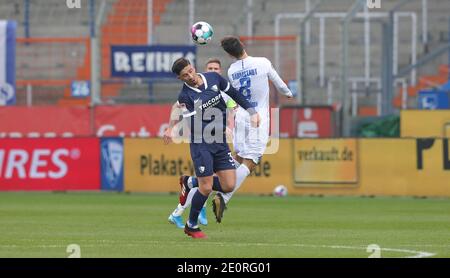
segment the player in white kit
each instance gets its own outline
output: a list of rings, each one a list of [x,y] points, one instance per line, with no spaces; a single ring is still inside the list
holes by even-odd
[[[217,221],[220,222],[225,208],[232,196],[239,188],[245,179],[254,169],[259,163],[268,143],[270,122],[269,105],[269,80],[273,82],[279,93],[284,95],[289,98],[293,97],[292,93],[273,67],[271,62],[266,57],[252,57],[247,54],[241,41],[236,37],[230,36],[222,39],[221,42],[222,49],[237,60],[229,66],[228,75],[231,85],[242,93],[255,108],[262,118],[259,127],[252,127],[246,111],[239,107],[236,113],[234,135],[233,141],[236,161],[240,164],[236,171],[236,184],[233,191],[225,194],[217,193],[213,201],[213,209]]]

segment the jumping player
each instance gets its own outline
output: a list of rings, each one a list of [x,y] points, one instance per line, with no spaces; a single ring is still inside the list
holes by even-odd
[[[269,109],[269,80],[272,81],[279,92],[289,98],[293,97],[292,93],[288,87],[275,70],[269,60],[263,57],[252,57],[247,54],[241,41],[237,37],[231,36],[221,39],[221,45],[224,51],[237,60],[230,67],[228,71],[228,76],[232,86],[252,104],[261,116],[261,125],[258,127],[252,127],[246,112],[242,108],[238,108],[235,117],[235,125],[233,142],[235,154],[235,160],[240,164],[236,171],[236,184],[233,191],[225,194],[217,193],[213,201],[213,211],[216,217],[217,222],[221,222],[226,205],[230,200],[232,196],[239,188],[243,182],[250,173],[259,163],[268,143],[269,135],[270,118]],[[195,177],[191,177],[192,182],[184,184],[184,188],[180,195],[180,199],[186,198],[190,188],[196,186]],[[220,184],[219,180],[214,177],[214,183]]]
[[[199,214],[212,189],[225,193],[233,191],[236,181],[236,168],[225,138],[225,123],[226,105],[220,93],[222,91],[231,97],[244,109],[250,114],[252,126],[259,127],[260,116],[248,101],[232,87],[229,82],[218,74],[213,72],[197,74],[195,69],[186,58],[179,58],[173,63],[172,70],[180,80],[184,81],[184,85],[178,97],[178,105],[183,107],[182,112],[183,118],[190,118],[190,127],[191,133],[190,150],[198,183],[198,189],[193,196],[189,219],[185,225],[184,232],[194,238],[205,238],[206,236],[199,228],[197,224]],[[172,140],[172,128],[181,120],[172,118],[164,136],[164,140],[166,144]],[[221,183],[213,182],[213,173],[217,174],[215,178]],[[187,181],[183,180],[183,184]]]
[[[180,200],[180,202],[173,212],[169,215],[168,219],[169,223],[175,224],[179,228],[183,229],[185,225],[183,221],[182,215],[184,212],[191,204],[193,194],[195,194],[198,184],[191,190],[186,198]],[[227,122],[227,130],[226,128],[227,137],[232,137],[231,133],[234,126],[234,115],[237,105],[226,93],[220,92],[225,102],[228,109]],[[219,59],[210,59],[205,63],[205,68],[206,72],[217,72],[218,74],[222,74],[222,70],[221,63]],[[199,224],[204,225],[208,224],[206,213],[206,201],[204,206],[200,212],[198,220]],[[192,182],[197,182],[197,180],[188,179],[188,184],[192,184]],[[177,106],[176,102],[174,105]]]

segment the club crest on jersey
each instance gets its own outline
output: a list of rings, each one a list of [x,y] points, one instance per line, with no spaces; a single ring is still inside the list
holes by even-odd
[[[218,85],[215,85],[210,88],[215,92],[218,92],[219,90],[217,86]]]

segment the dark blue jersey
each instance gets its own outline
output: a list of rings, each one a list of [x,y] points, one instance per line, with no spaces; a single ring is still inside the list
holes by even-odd
[[[227,106],[221,95],[221,91],[228,95],[242,107],[252,113],[256,113],[252,105],[246,100],[244,96],[234,89],[227,80],[217,73],[213,72],[199,73],[204,83],[197,88],[192,87],[185,83],[178,97],[178,102],[185,105],[186,109],[183,113],[184,118],[190,117],[191,139],[191,143],[212,143],[216,142],[225,143],[226,115]],[[221,116],[221,120],[217,117]]]

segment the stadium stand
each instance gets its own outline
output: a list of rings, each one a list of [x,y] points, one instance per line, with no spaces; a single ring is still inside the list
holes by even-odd
[[[43,1],[29,0],[29,18],[26,22],[26,11],[22,0],[0,1],[0,18],[14,19],[19,23],[17,68],[18,84],[18,104],[25,104],[27,84],[32,85],[33,95],[33,104],[53,103],[68,104],[87,104],[89,100],[71,100],[68,85],[70,80],[85,79],[90,76],[89,45],[81,39],[88,39],[90,34],[90,20],[89,9],[68,9],[64,1],[54,0]],[[106,0],[106,14],[101,29],[101,54],[102,97],[104,101],[125,102],[170,102],[174,100],[178,89],[177,83],[172,82],[133,80],[124,82],[110,78],[109,46],[113,44],[146,44],[148,35],[146,7],[147,0]],[[204,15],[200,18],[194,15],[194,21],[203,20],[211,23],[215,30],[215,40],[207,47],[199,47],[197,64],[202,66],[209,57],[219,57],[223,59],[225,68],[231,62],[221,50],[218,43],[222,36],[230,34],[247,36],[246,1],[195,0],[195,14]],[[153,33],[154,44],[183,44],[190,43],[187,29],[189,22],[188,1],[174,0],[154,0]],[[419,58],[448,40],[448,16],[450,9],[446,0],[428,0],[428,43],[422,43],[422,1],[413,0],[401,8],[401,12],[417,12],[418,22],[417,53]],[[280,13],[299,13],[305,11],[305,1],[291,0],[272,1],[268,0],[254,0],[252,9],[254,22],[252,36],[274,36],[274,17]],[[319,55],[318,20],[314,18],[311,22],[311,38],[306,50],[307,58],[307,95],[306,100],[308,104],[327,104],[327,88],[319,85]],[[329,19],[326,24],[325,81],[340,75],[341,37],[340,25],[337,19]],[[350,76],[360,76],[364,69],[364,45],[363,22],[359,21],[351,24],[350,31]],[[417,71],[425,77],[417,78],[419,87],[411,86],[408,90],[410,98],[409,104],[414,105],[415,92],[430,82],[442,82],[445,74],[435,78],[431,77],[438,68],[444,68],[448,58],[443,56]],[[411,27],[410,20],[405,18],[399,22],[399,68],[409,65],[411,61],[410,39]],[[379,24],[371,23],[371,75],[378,78],[381,73],[381,28]],[[354,1],[349,0],[324,1],[317,10],[318,13],[335,12],[346,12]],[[279,69],[286,81],[295,79],[296,74],[294,53],[284,54],[285,59]],[[265,56],[274,61],[273,42],[251,42],[250,46],[254,56]],[[359,98],[360,111],[375,111],[376,94],[366,93]],[[280,35],[298,36],[298,20],[282,20]],[[49,38],[77,38],[78,43],[62,42],[53,42],[51,47],[35,40],[42,37]],[[398,3],[393,0],[384,0],[380,12],[387,12]],[[65,63],[56,63],[55,55],[65,58]],[[295,41],[292,41],[288,52],[296,52]],[[394,103],[397,108],[400,104],[400,90]],[[334,99],[339,99],[340,90],[335,90]],[[95,9],[97,12],[101,1],[95,1]],[[88,6],[89,0],[82,0],[84,7]],[[31,41],[22,40],[28,34]]]

